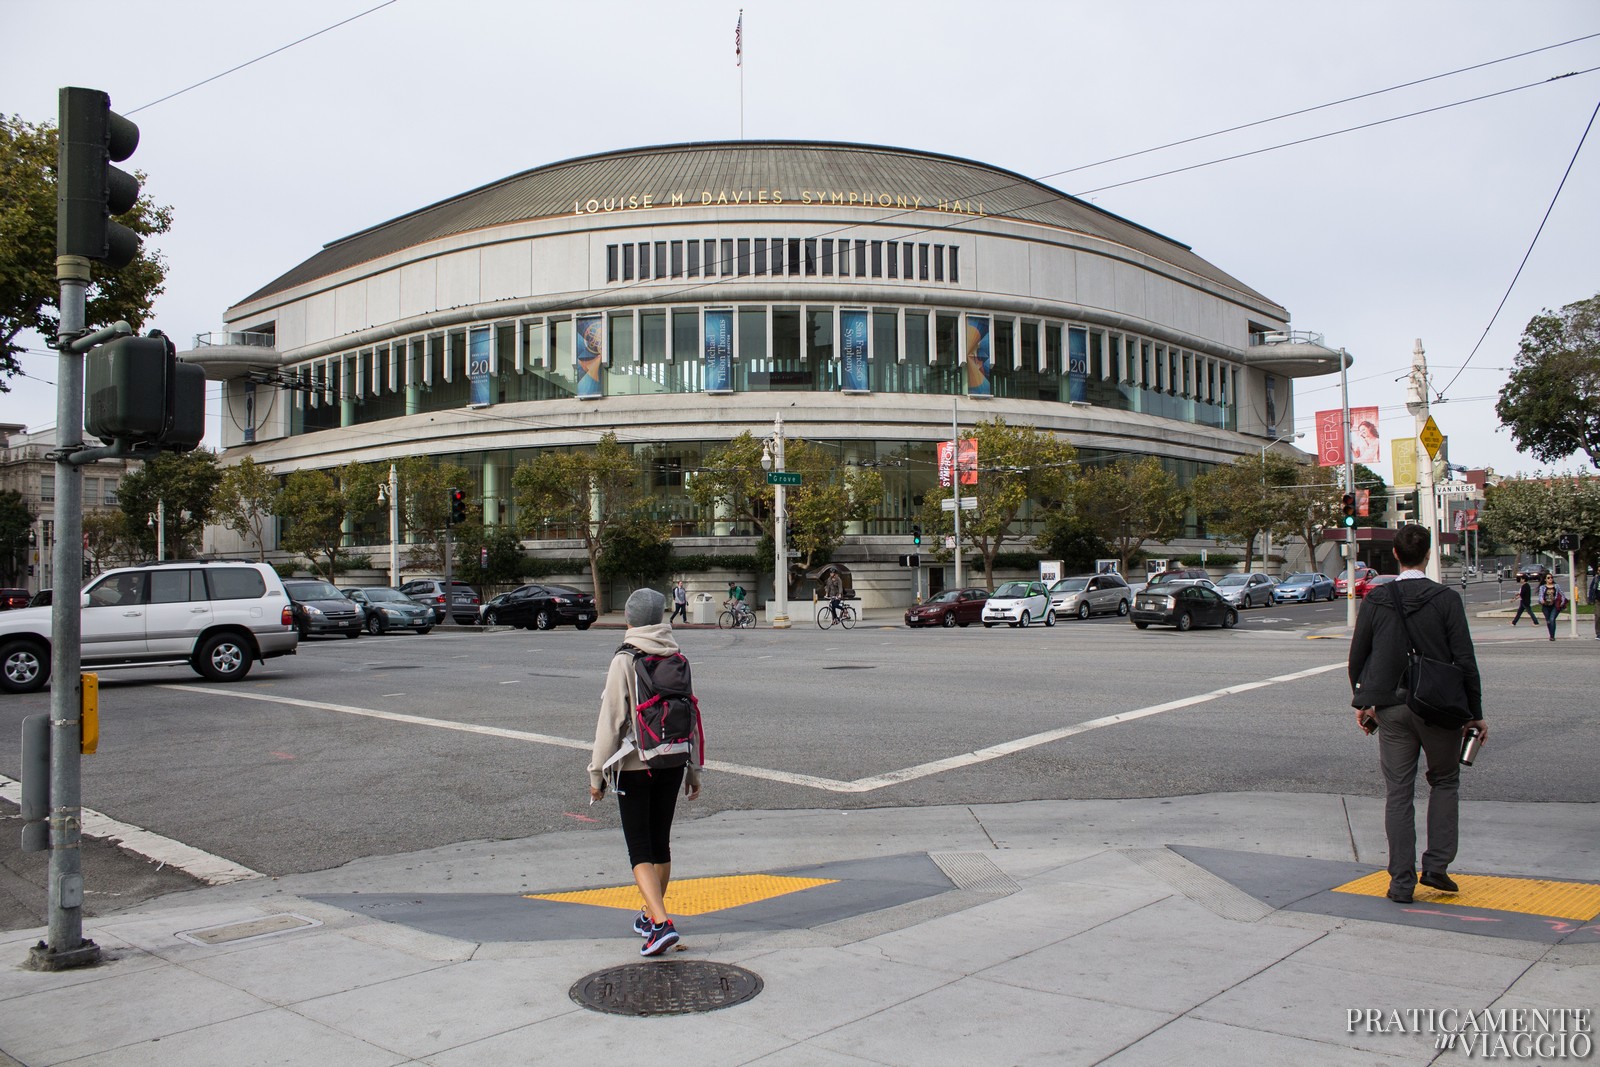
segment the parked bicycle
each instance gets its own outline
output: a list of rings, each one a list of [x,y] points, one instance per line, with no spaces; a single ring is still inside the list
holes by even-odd
[[[742,601],[730,599],[725,602],[723,611],[719,614],[718,621],[719,628],[725,629],[734,628],[753,628],[756,624],[756,615],[749,605]]]
[[[858,619],[855,609],[849,604],[843,603],[836,609],[828,602],[823,602],[818,605],[817,622],[820,629],[828,629],[836,623],[846,629],[850,629],[854,627]]]

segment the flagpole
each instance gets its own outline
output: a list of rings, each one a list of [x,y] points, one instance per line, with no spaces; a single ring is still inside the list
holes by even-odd
[[[739,92],[740,112],[740,140],[744,139],[745,135],[744,112],[744,92],[742,54],[742,9],[740,9],[736,30],[736,64],[739,68],[740,80]]]

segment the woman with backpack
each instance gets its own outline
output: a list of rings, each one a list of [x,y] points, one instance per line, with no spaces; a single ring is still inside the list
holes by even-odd
[[[680,668],[685,689],[688,683],[688,671],[669,623],[664,621],[665,599],[656,589],[637,589],[626,600],[624,645],[611,660],[603,690],[591,760],[588,767],[590,802],[600,800],[608,787],[616,792],[623,831],[635,881],[644,899],[644,907],[632,923],[634,932],[645,939],[639,954],[654,957],[675,945],[680,938],[665,908],[664,898],[671,874],[670,834],[679,787],[689,801],[699,797],[701,779],[699,762],[692,756],[671,766],[652,766],[642,757],[632,721],[640,704],[640,662],[666,660]]]
[[[1558,586],[1554,574],[1546,573],[1540,592],[1540,603],[1548,629],[1550,642],[1556,641],[1556,620],[1562,610],[1566,605],[1565,598]]]

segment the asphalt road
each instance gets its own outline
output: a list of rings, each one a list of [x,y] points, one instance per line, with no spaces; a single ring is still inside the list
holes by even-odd
[[[851,630],[683,630],[706,720],[710,767],[703,798],[683,810],[691,818],[729,809],[852,808],[1070,798],[1142,797],[1257,790],[1379,795],[1375,740],[1357,731],[1349,705],[1345,638],[1312,639],[1343,623],[1344,603],[1255,609],[1232,631],[1137,630],[1115,618],[1013,629],[908,630],[887,616]],[[622,637],[616,629],[477,632],[440,628],[429,634],[303,642],[300,655],[259,665],[242,684],[209,684],[185,669],[160,669],[102,674],[100,751],[83,761],[84,806],[269,875],[329,868],[361,856],[394,854],[474,840],[512,838],[615,821],[614,804],[588,805],[584,769],[604,667]],[[1591,750],[1596,643],[1586,617],[1583,640],[1548,643],[1539,629],[1474,618],[1493,737],[1478,765],[1466,771],[1469,800],[1600,801]],[[0,773],[16,778],[21,718],[48,707],[48,694],[0,697]],[[111,905],[183,887],[163,882],[105,886],[87,853],[89,880]],[[1489,582],[1468,592],[1473,609],[1488,607],[1497,590]],[[12,874],[20,872],[14,834],[4,845]]]

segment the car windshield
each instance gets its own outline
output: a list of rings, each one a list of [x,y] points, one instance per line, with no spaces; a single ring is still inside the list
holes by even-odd
[[[930,598],[927,602],[930,604],[955,602],[959,596],[959,591],[955,590],[946,590]]]
[[[999,587],[993,595],[996,598],[1021,598],[1029,595],[1030,585],[1025,582],[1010,582]]]
[[[338,600],[345,599],[343,594],[337,588],[325,581],[299,581],[286,584],[286,589],[296,600]]]
[[[368,588],[360,590],[370,601],[379,602],[393,602],[410,603],[411,599],[397,590],[389,588]]]
[[[1315,581],[1316,576],[1308,573],[1291,574],[1283,584],[1307,584]]]
[[[1215,583],[1218,588],[1223,588],[1239,586],[1247,584],[1250,580],[1250,576],[1241,574],[1234,574],[1223,577],[1220,581]]]
[[[1068,593],[1081,592],[1087,587],[1088,578],[1068,578],[1060,580],[1051,587],[1051,593]]]

